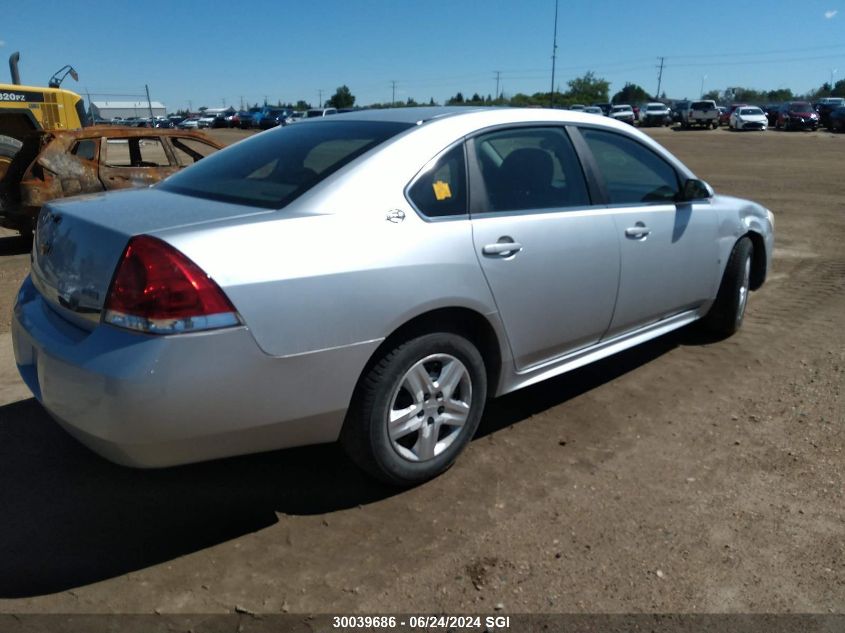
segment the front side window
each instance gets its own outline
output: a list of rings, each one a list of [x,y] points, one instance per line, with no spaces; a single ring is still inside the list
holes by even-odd
[[[188,166],[217,151],[217,149],[209,144],[197,139],[186,137],[171,137],[171,142],[177,162],[181,166]]]
[[[679,183],[677,175],[673,167],[656,153],[634,140],[620,134],[594,129],[583,129],[581,132],[593,155],[599,170],[605,182],[611,204],[623,204],[665,202],[673,202],[679,192]]]
[[[493,132],[477,137],[474,142],[475,152],[481,171],[488,198],[488,211],[496,212],[535,209],[556,209],[589,205],[590,201],[582,169],[569,139],[563,129],[552,127],[538,128],[518,128]]]
[[[376,146],[411,127],[408,123],[360,121],[322,121],[282,127],[272,132],[257,135],[205,158],[191,168],[173,175],[160,185],[161,189],[191,196],[271,209],[282,208],[330,175]]]
[[[440,217],[462,215],[467,214],[466,169],[463,144],[460,144],[447,152],[421,174],[408,191],[408,196],[417,209],[427,217]]]
[[[170,166],[170,160],[159,137],[155,137],[132,138],[105,138],[105,149],[105,164],[111,167],[155,167]]]

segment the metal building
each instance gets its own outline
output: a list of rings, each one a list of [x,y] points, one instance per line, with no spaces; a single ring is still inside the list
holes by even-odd
[[[91,101],[94,117],[108,121],[116,117],[124,118],[137,117],[146,118],[150,117],[150,104],[146,101]],[[166,106],[160,102],[156,101],[151,101],[152,117],[164,117],[166,114]]]

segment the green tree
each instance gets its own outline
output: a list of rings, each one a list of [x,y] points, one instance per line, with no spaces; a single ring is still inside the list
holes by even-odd
[[[295,106],[295,110],[302,111],[306,110],[311,109],[311,105],[303,100],[298,100]]]
[[[350,89],[345,85],[338,87],[334,95],[327,102],[330,107],[339,108],[351,108],[355,102],[355,96],[351,94]]]
[[[771,102],[784,102],[793,100],[794,96],[791,89],[785,88],[779,88],[781,89],[770,90],[766,92],[766,101]]]
[[[580,103],[587,104],[601,102],[607,102],[609,99],[609,82],[596,77],[592,71],[588,71],[585,75],[568,81],[569,91],[564,96],[565,101],[571,103]]]
[[[639,85],[631,83],[626,83],[622,89],[613,95],[611,102],[615,104],[634,104],[644,102],[651,101],[652,97]]]
[[[447,105],[460,105],[465,103],[464,97],[460,91],[455,96],[450,98],[447,102]]]

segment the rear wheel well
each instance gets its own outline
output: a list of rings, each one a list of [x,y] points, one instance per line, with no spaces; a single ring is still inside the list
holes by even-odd
[[[478,312],[467,308],[454,307],[438,309],[418,315],[398,328],[386,338],[370,357],[359,378],[359,382],[367,376],[373,366],[386,354],[404,342],[426,334],[441,332],[453,333],[464,337],[476,347],[483,358],[487,376],[488,393],[492,394],[496,392],[501,370],[501,355],[498,338],[490,322]]]
[[[751,240],[753,247],[750,286],[750,290],[756,290],[762,286],[767,276],[767,262],[765,242],[762,236],[756,232],[750,231],[745,236]]]

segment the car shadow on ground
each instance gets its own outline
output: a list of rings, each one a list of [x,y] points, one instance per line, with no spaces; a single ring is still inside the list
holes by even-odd
[[[161,470],[135,470],[111,464],[83,447],[57,426],[33,398],[0,407],[0,598],[36,596],[78,587],[164,562],[273,525],[279,513],[296,515],[329,513],[377,501],[402,492],[371,480],[347,460],[337,446],[306,447]],[[497,399],[489,404],[477,436],[483,437],[593,389],[647,363],[679,345],[706,343],[710,341],[685,329],[546,382]]]
[[[17,255],[28,253],[32,247],[32,238],[29,236],[24,237],[24,236],[17,235],[13,236],[0,237],[0,256]]]

